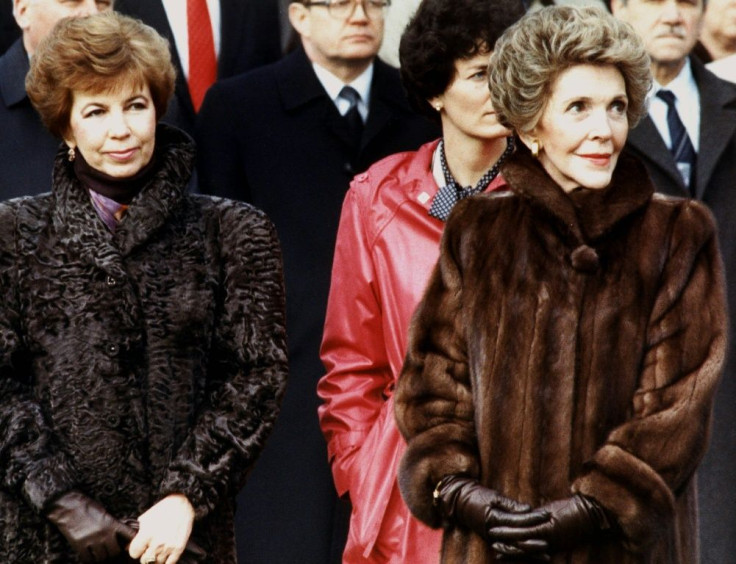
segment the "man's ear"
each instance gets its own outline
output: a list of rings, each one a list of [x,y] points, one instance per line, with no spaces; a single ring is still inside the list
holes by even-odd
[[[26,30],[29,26],[27,14],[28,7],[31,1],[32,0],[13,0],[13,13],[15,20],[17,24],[21,30]]]
[[[288,7],[288,17],[292,26],[300,36],[309,37],[310,33],[310,21],[308,12],[309,8],[303,4],[298,2],[291,2]]]

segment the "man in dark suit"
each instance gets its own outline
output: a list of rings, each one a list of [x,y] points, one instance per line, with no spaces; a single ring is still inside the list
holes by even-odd
[[[701,62],[690,54],[697,39],[703,12],[702,0],[612,0],[613,14],[632,24],[642,37],[650,57],[655,82],[651,91],[649,115],[629,135],[626,150],[642,159],[659,191],[676,196],[694,197],[708,204],[718,221],[720,243],[725,265],[731,311],[736,310],[736,86],[722,80],[706,70]],[[709,451],[699,469],[701,560],[704,564],[736,564],[736,409],[736,350],[731,344],[722,381],[716,397],[714,423]],[[736,327],[736,316],[731,313],[731,328]],[[673,149],[673,139],[681,142]]]
[[[219,6],[219,42],[215,37],[215,43],[219,45],[216,77],[220,79],[240,74],[256,67],[276,61],[281,57],[281,45],[278,0],[221,0],[207,3]],[[152,27],[169,40],[175,65],[178,71],[175,94],[164,120],[194,134],[195,110],[187,83],[188,70],[182,64],[182,59],[189,60],[188,45],[182,38],[186,37],[187,17],[187,0],[176,0],[168,3],[164,0],[117,0],[115,7],[116,11],[136,17]]]
[[[53,161],[60,144],[43,126],[25,91],[25,78],[29,68],[29,60],[39,43],[51,30],[57,21],[65,17],[83,16],[112,8],[112,0],[80,0],[73,2],[62,0],[13,0],[13,13],[22,34],[0,58],[0,156],[0,201],[17,196],[42,193],[50,190]]]
[[[353,176],[387,154],[417,148],[421,143],[439,135],[437,128],[409,110],[397,71],[375,57],[382,41],[384,12],[381,0],[351,2],[341,7],[321,2],[289,4],[289,19],[301,38],[301,47],[277,63],[218,83],[210,89],[198,118],[199,165],[203,191],[247,201],[264,210],[276,224],[283,250],[287,299],[287,328],[290,353],[290,381],[282,411],[274,432],[239,499],[238,536],[240,561],[251,563],[314,563],[339,562],[345,538],[348,517],[338,509],[324,442],[318,423],[316,385],[324,370],[319,355],[335,240],[343,197]],[[349,102],[343,89],[347,84],[354,89]]]

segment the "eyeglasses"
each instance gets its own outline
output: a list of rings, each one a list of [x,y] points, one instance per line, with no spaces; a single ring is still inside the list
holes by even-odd
[[[361,4],[364,12],[369,18],[377,17],[382,15],[384,10],[391,4],[391,0],[319,0],[304,3],[305,7],[321,6],[326,7],[330,16],[339,19],[346,19],[353,14],[358,4]]]

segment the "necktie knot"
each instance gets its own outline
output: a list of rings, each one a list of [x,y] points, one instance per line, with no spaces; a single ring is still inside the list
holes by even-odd
[[[357,106],[361,98],[359,93],[351,86],[344,86],[340,92],[338,96],[349,102],[349,106],[348,111],[352,110],[353,108]]]
[[[675,108],[675,102],[676,98],[673,92],[666,90],[662,89],[655,94],[667,104],[669,108]]]

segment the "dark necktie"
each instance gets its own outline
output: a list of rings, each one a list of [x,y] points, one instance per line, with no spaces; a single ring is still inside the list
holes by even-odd
[[[360,100],[360,95],[355,89],[349,86],[344,86],[340,92],[339,96],[349,102],[349,109],[343,116],[347,124],[350,136],[354,147],[359,148],[364,126],[362,117],[358,109],[358,103]]]
[[[216,79],[217,73],[217,63],[210,17],[206,0],[187,0],[187,13],[189,64],[188,83],[190,94],[195,111],[198,112],[208,89]]]
[[[689,188],[693,176],[696,160],[696,154],[693,146],[685,128],[678,114],[675,104],[676,99],[673,93],[667,90],[659,90],[656,95],[668,105],[667,119],[671,140],[671,145],[670,150],[675,160],[677,167],[681,174],[685,185]]]

